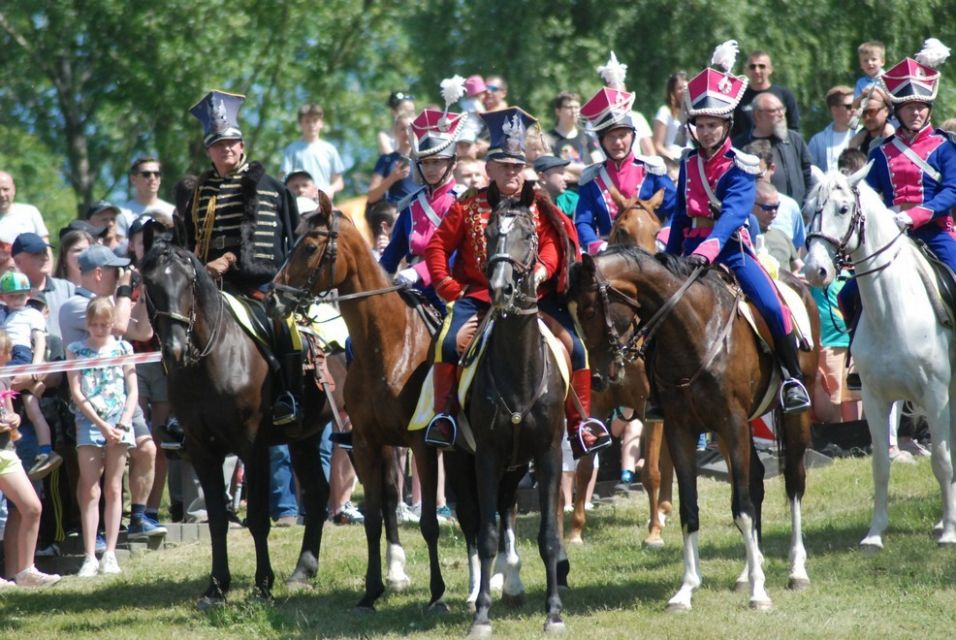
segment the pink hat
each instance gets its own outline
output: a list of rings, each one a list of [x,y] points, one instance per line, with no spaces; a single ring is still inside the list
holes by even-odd
[[[468,97],[475,97],[485,92],[487,89],[486,85],[481,75],[474,74],[468,77],[465,81],[465,87]]]
[[[729,40],[715,48],[711,64],[718,68],[708,67],[689,80],[684,96],[685,110],[690,118],[702,115],[726,118],[731,118],[734,110],[741,100],[748,84],[748,78],[735,76],[731,73],[738,51],[737,41]]]
[[[938,93],[940,74],[937,69],[949,56],[950,50],[935,38],[925,40],[923,48],[914,58],[907,57],[882,74],[879,81],[893,103],[898,104],[914,101],[932,103]]]

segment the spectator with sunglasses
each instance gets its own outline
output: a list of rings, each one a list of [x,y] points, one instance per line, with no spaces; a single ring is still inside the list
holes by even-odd
[[[850,86],[839,85],[831,88],[826,94],[825,101],[831,117],[832,122],[810,139],[808,146],[813,164],[825,172],[837,167],[838,160],[843,150],[847,148],[855,132],[851,125],[855,112],[855,105],[853,97],[853,90]]]
[[[117,234],[124,238],[128,237],[128,230],[133,221],[147,210],[158,210],[171,218],[174,210],[174,205],[160,198],[158,194],[161,184],[161,163],[156,157],[142,156],[134,160],[129,171],[129,181],[133,191],[133,197],[121,206],[120,215],[116,217]]]
[[[795,98],[791,90],[784,86],[772,83],[771,79],[774,69],[769,52],[762,50],[757,50],[752,52],[748,58],[745,70],[749,83],[733,115],[733,126],[731,136],[736,137],[749,131],[754,126],[753,109],[753,102],[758,95],[768,92],[776,96],[784,105],[786,112],[787,129],[799,131],[800,117],[799,109]]]
[[[761,246],[775,260],[780,269],[795,272],[802,268],[803,264],[791,239],[785,231],[773,225],[781,206],[780,195],[776,188],[771,183],[758,180],[756,184],[756,197],[752,212],[759,225],[761,241],[758,241],[758,257]]]

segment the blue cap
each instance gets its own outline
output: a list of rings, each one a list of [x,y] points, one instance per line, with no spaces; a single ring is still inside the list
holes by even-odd
[[[15,256],[23,252],[34,254],[45,253],[47,249],[50,245],[41,238],[37,233],[27,232],[18,235],[12,244],[11,255]]]
[[[109,267],[127,267],[131,261],[127,258],[121,258],[106,246],[100,244],[96,244],[83,251],[77,258],[79,267],[81,272],[87,272],[96,268]]]
[[[490,148],[485,157],[486,161],[527,164],[525,148],[527,129],[532,126],[537,124],[537,120],[520,108],[512,107],[503,110],[481,113],[480,116],[487,126],[490,136]]]
[[[207,148],[219,141],[224,139],[241,140],[243,136],[239,128],[238,117],[238,111],[245,100],[245,96],[215,90],[208,93],[190,109],[190,113],[200,121],[204,130],[204,144]]]

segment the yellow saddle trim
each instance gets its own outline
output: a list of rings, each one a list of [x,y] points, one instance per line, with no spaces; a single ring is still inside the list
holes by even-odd
[[[291,329],[290,334],[294,349],[302,350],[303,345],[300,332],[315,334],[325,343],[344,350],[349,331],[338,310],[332,305],[323,302],[322,304],[313,304],[305,315],[296,314],[288,316],[285,321]],[[235,296],[223,290],[223,297],[233,315],[245,331],[260,344],[271,349],[272,336],[264,335],[253,320],[248,306]]]
[[[408,425],[408,431],[414,431],[424,429],[435,415],[434,408],[434,397],[433,368],[430,368],[423,385],[415,411]],[[542,320],[538,319],[539,329],[560,371],[564,385],[564,396],[566,396],[570,385],[570,372],[568,368],[563,344],[547,327]],[[470,364],[462,370],[459,379],[458,390],[459,406],[464,407],[480,361],[488,341],[477,335],[470,349],[475,348],[479,349],[477,356],[471,359]],[[490,322],[486,330],[486,334],[492,330],[494,322]]]

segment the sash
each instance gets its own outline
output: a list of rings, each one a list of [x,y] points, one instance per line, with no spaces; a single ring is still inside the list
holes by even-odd
[[[614,222],[619,212],[618,207],[611,196],[610,187],[613,183],[605,167],[601,166],[600,170],[595,179],[608,212],[610,221]]]
[[[715,213],[720,212],[722,208],[722,202],[717,198],[710,185],[706,175],[702,158],[698,152],[697,161],[699,175],[710,204]]]
[[[891,142],[897,149],[924,172],[930,176],[937,184],[941,183],[941,174],[911,148],[903,143],[898,137],[894,137]]]
[[[442,219],[433,209],[425,195],[426,190],[422,189],[417,195],[414,202],[417,203],[434,227],[437,227],[440,223]]]

